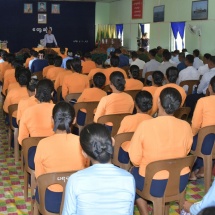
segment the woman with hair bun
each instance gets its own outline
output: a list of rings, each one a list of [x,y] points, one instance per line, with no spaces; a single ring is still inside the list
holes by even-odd
[[[110,76],[110,89],[111,87],[113,93],[102,98],[99,103],[94,117],[94,122],[97,122],[98,118],[104,115],[113,114],[131,113],[133,112],[134,104],[132,97],[126,93],[123,92],[125,88],[125,80],[124,76],[121,72],[117,71],[114,71]]]
[[[89,158],[92,164],[92,166],[86,169],[80,171],[70,176],[66,188],[64,205],[62,214],[67,215],[74,214],[78,215],[83,214],[112,214],[117,215],[121,214],[128,215],[133,215],[135,188],[134,179],[130,173],[111,164],[111,158],[113,154],[113,140],[108,129],[104,125],[98,124],[90,124],[85,126],[80,135],[80,142],[85,156]]]
[[[71,133],[71,125],[75,123],[75,111],[73,107],[68,103],[64,102],[60,102],[53,107],[52,115],[54,123],[54,130],[55,134],[49,137],[42,139],[38,144],[34,160],[35,164],[35,174],[36,178],[43,174],[53,172],[58,172],[78,170],[83,169],[88,166],[87,160],[83,155],[81,146],[79,141],[79,137]],[[46,200],[45,204],[47,210],[53,213],[59,213],[63,189],[60,185],[51,185],[46,192]],[[38,193],[36,190],[36,198],[39,203]]]
[[[192,139],[193,137],[190,125],[185,121],[178,119],[173,116],[174,112],[179,108],[182,100],[180,93],[174,88],[170,87],[163,89],[160,95],[158,103],[158,117],[150,120],[145,120],[139,125],[132,138],[128,152],[131,161],[135,166],[131,172],[135,179],[137,189],[143,190],[145,177],[146,166],[151,162],[160,160],[184,157],[189,153],[192,143]],[[158,197],[162,197],[164,193],[167,182],[168,174],[166,171],[158,172],[153,179],[151,189],[151,195]],[[190,168],[186,168],[181,171],[180,186],[180,193],[184,190],[187,184],[189,177]],[[136,203],[140,213],[142,215],[148,214],[147,203],[148,202],[136,195]]]

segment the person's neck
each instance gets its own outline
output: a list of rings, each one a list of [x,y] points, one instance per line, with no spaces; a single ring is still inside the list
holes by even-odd
[[[57,129],[55,133],[58,134],[66,134],[67,133],[64,129],[63,131],[58,129]]]
[[[90,162],[91,160],[92,165],[97,164],[102,164],[98,161],[97,161],[90,157]],[[106,163],[104,164],[111,164],[111,160],[110,160]]]

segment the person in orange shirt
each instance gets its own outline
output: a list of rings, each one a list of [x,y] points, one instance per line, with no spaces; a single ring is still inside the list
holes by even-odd
[[[160,71],[154,71],[152,75],[152,86],[145,86],[141,89],[144,90],[145,90],[151,93],[152,95],[153,97],[155,93],[155,91],[156,91],[158,87],[162,86],[164,78],[164,74]]]
[[[96,68],[96,65],[94,61],[92,61],[92,57],[91,53],[87,52],[88,53],[85,53],[84,57],[84,61],[82,63],[82,73],[84,74],[88,74],[91,70]]]
[[[62,96],[65,100],[66,95],[72,93],[82,93],[85,88],[89,88],[89,80],[87,76],[82,74],[80,74],[82,70],[81,61],[79,58],[73,58],[71,62],[71,70],[72,70],[70,75],[66,76],[67,77],[63,79],[62,90]]]
[[[119,68],[119,57],[117,56],[112,56],[110,60],[111,67],[110,68],[106,68],[103,72],[104,73],[106,77],[106,81],[105,85],[109,85],[110,83],[110,76],[112,72],[117,71],[121,72],[124,76],[125,80],[127,78],[127,74],[126,73],[123,69]]]
[[[136,188],[143,191],[144,183],[146,166],[151,162],[160,160],[184,157],[189,153],[192,143],[192,131],[190,125],[185,121],[178,119],[173,116],[174,112],[179,108],[182,100],[180,93],[174,88],[167,88],[163,89],[160,95],[160,101],[158,102],[159,112],[159,116],[153,119],[144,121],[139,125],[132,138],[131,143],[129,149],[129,156],[131,161],[135,167],[133,168],[131,172],[135,179],[136,183]],[[168,175],[167,171],[161,171],[154,176],[151,187],[151,195],[158,197],[162,197],[164,193],[167,181]],[[187,184],[189,177],[190,168],[186,168],[181,171],[180,186],[180,193],[184,190]],[[138,208],[141,215],[145,215],[148,214],[147,203],[148,202],[136,195],[136,204]]]
[[[96,67],[96,68],[90,70],[89,74],[88,75],[89,81],[91,81],[92,80],[94,75],[98,72],[103,72],[104,69],[102,64],[103,64],[102,60],[99,56],[98,59],[97,57],[95,61]]]
[[[157,102],[160,95],[160,93],[163,89],[168,87],[172,87],[178,90],[180,93],[182,97],[182,101],[181,106],[182,107],[186,98],[186,93],[184,89],[178,85],[176,83],[178,76],[179,72],[177,68],[175,67],[170,67],[166,70],[167,84],[164,85],[157,88],[153,96],[153,106],[151,112],[152,116],[153,115],[157,112],[158,108]]]
[[[19,123],[19,122],[24,112],[27,108],[32,106],[36,104],[38,104],[38,101],[35,97],[35,93],[36,87],[39,81],[38,80],[38,79],[31,78],[31,81],[29,83],[28,88],[27,86],[29,96],[28,98],[24,98],[20,100],[18,104],[17,114],[16,121],[18,125]]]
[[[130,90],[141,90],[143,88],[143,84],[139,79],[138,81],[139,75],[139,67],[136,65],[132,65],[130,68],[130,79],[126,79],[125,90],[125,91]]]
[[[205,126],[215,125],[215,75],[210,81],[210,83],[208,89],[210,93],[210,96],[204,97],[199,99],[196,105],[193,116],[191,126],[194,137],[193,136],[193,141],[192,150],[194,150],[195,151],[197,143],[198,135],[199,130],[202,128],[207,127]],[[190,180],[197,180],[195,179],[200,178],[204,177],[204,170],[203,166],[204,166],[202,158],[197,158],[197,159],[193,167],[193,171],[191,175]],[[205,137],[202,147],[202,153],[207,155],[211,154],[212,149],[214,144],[215,136],[214,134],[210,134]]]
[[[44,67],[42,73],[43,77],[45,78],[47,73],[49,69],[54,67],[54,55],[53,54],[49,54],[45,56],[46,57],[44,58],[48,60],[48,66]]]
[[[14,88],[9,91],[6,97],[4,102],[3,109],[6,113],[8,113],[8,107],[13,104],[18,104],[21,99],[23,98],[27,98],[29,97],[27,89],[27,87],[29,83],[31,78],[31,74],[29,70],[25,68],[24,68],[17,70],[15,75],[16,77],[16,79],[19,85],[19,87]],[[14,127],[18,128],[18,126],[16,123],[16,119],[17,111],[15,111],[12,116],[12,122],[14,126]],[[9,117],[7,114],[6,120],[6,122],[10,123],[9,122]]]
[[[46,74],[46,78],[52,80],[50,81],[55,81],[59,73],[60,73],[65,71],[65,69],[61,67],[62,61],[62,57],[58,56],[57,55],[54,59],[54,67],[49,68]]]
[[[37,147],[35,156],[34,160],[35,164],[35,175],[37,179],[42,174],[54,172],[72,171],[84,169],[86,167],[88,167],[89,162],[83,155],[81,146],[79,141],[79,137],[71,133],[71,125],[75,123],[75,111],[73,107],[69,103],[63,102],[58,102],[53,109],[52,113],[54,124],[54,130],[55,134],[49,137],[42,139],[39,143]],[[46,194],[46,200],[45,204],[47,210],[53,213],[59,213],[62,195],[63,188],[59,185],[52,185],[47,189]],[[39,203],[38,190],[36,189],[36,199]]]
[[[113,93],[102,98],[99,103],[94,117],[94,122],[97,122],[98,118],[105,115],[112,114],[131,113],[133,112],[134,106],[134,102],[132,98],[129,94],[123,92],[125,87],[125,81],[124,76],[121,72],[117,71],[110,74],[110,89],[111,87]]]
[[[30,57],[26,59],[25,64],[25,68],[28,68],[29,66],[29,62],[34,59],[33,52],[34,54],[34,50],[31,49],[30,52]]]
[[[60,52],[59,56],[63,57],[61,58],[63,59],[67,57],[66,53],[65,55],[66,50],[65,47],[60,47]]]

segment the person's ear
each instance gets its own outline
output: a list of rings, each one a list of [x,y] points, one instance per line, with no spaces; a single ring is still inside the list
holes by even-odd
[[[112,138],[112,145],[114,148],[115,143],[115,140],[112,136],[111,140]]]
[[[86,158],[88,158],[88,156],[82,149],[82,155]]]
[[[72,123],[74,125],[76,122],[76,117],[74,117],[74,119]]]

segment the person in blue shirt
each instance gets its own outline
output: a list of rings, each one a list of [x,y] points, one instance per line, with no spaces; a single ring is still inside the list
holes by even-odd
[[[62,215],[83,215],[85,214],[90,215],[96,215],[100,214],[105,215],[133,215],[135,191],[135,184],[133,176],[130,173],[111,164],[111,159],[113,152],[113,140],[108,129],[103,125],[95,123],[85,126],[80,135],[80,143],[83,150],[83,154],[90,159],[92,166],[83,170],[77,172],[71,175],[67,183],[65,193],[65,198]]]
[[[177,70],[178,68],[179,72],[187,67],[185,63],[185,54],[186,53],[183,52],[179,53],[179,60],[180,62],[177,66]]]
[[[120,60],[119,65],[120,69],[121,68],[125,66],[129,66],[129,58],[127,56],[123,55],[120,49],[115,49],[115,55],[119,57]]]
[[[47,66],[48,66],[48,61],[49,60],[45,59],[44,60],[45,52],[44,50],[40,50],[38,53],[38,59],[36,59],[32,62],[31,67],[31,73],[40,72],[38,71],[43,71],[43,68]]]
[[[67,57],[62,60],[62,63],[61,67],[65,69],[67,68],[66,65],[67,60],[72,60],[73,59],[73,55],[72,50],[68,49],[67,52]]]

